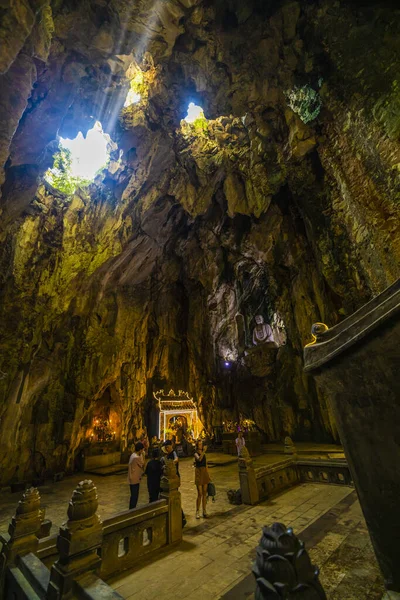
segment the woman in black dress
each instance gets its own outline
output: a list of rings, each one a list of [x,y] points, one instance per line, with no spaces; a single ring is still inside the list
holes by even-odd
[[[195,484],[197,488],[196,511],[196,517],[198,520],[201,516],[200,513],[200,506],[202,503],[203,509],[203,517],[205,518],[209,517],[206,511],[207,493],[207,485],[211,480],[208,472],[206,454],[207,446],[203,446],[202,440],[197,440],[196,445],[196,451],[194,455],[195,463]]]

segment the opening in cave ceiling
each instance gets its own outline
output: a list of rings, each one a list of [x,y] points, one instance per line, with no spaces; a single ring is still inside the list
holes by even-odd
[[[188,108],[187,112],[187,116],[183,119],[187,123],[194,123],[196,120],[201,119],[205,119],[204,111],[203,110],[200,106],[196,105],[192,102],[190,102]]]
[[[53,167],[46,172],[45,177],[46,181],[55,188],[67,194],[73,193],[78,186],[83,186],[87,185],[94,180],[96,174],[106,166],[109,159],[111,138],[103,132],[101,123],[97,121],[92,129],[87,132],[86,139],[80,131],[74,140],[68,139],[60,138],[59,146],[59,150],[54,156],[54,162]]]
[[[145,89],[145,84],[144,75],[141,70],[137,70],[130,82],[130,86],[124,105],[124,109],[134,104],[137,104],[143,97]]]
[[[137,92],[136,92],[132,89],[131,88],[128,92],[124,105],[124,109],[130,106],[139,102],[140,102],[141,98],[141,94]]]

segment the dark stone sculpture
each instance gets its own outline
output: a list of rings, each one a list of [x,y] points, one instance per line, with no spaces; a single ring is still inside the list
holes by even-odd
[[[256,580],[255,600],[327,600],[326,595],[318,579],[319,571],[317,567],[313,566],[303,544],[294,534],[292,528],[286,528],[282,523],[275,523],[270,527],[264,527],[262,537],[256,551],[256,559],[252,570]]]

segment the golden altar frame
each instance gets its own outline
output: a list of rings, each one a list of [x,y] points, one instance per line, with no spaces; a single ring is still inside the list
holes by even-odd
[[[198,416],[197,408],[193,398],[189,396],[188,392],[180,390],[176,393],[172,389],[166,394],[163,389],[153,393],[154,398],[157,399],[159,411],[159,433],[158,437],[164,441],[167,439],[168,427],[171,417],[176,416],[183,416],[193,432],[194,440],[198,437],[203,428],[203,426]]]

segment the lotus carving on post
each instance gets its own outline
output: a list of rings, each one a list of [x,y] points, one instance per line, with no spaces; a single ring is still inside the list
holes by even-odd
[[[312,564],[303,543],[294,535],[293,530],[280,523],[275,523],[270,527],[264,527],[262,537],[256,551],[256,558],[252,570],[256,580],[255,600],[326,600],[326,595],[319,581],[319,569]]]

